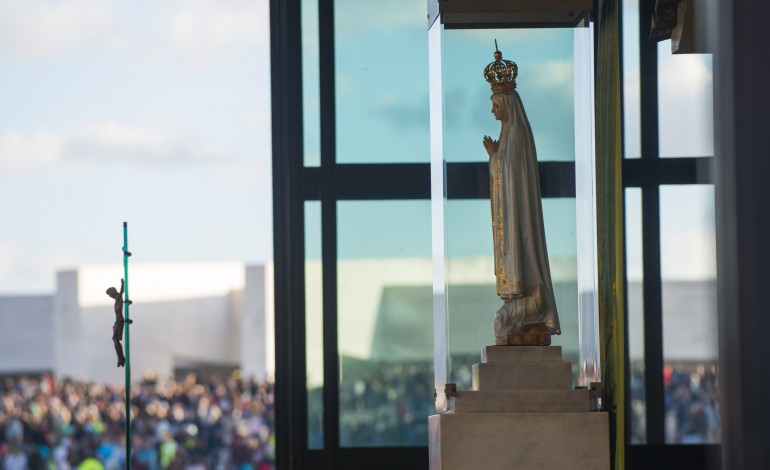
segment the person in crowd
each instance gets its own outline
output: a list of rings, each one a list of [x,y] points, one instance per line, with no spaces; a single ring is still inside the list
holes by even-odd
[[[221,469],[247,468],[274,469],[274,430],[273,381],[202,379],[191,373],[182,381],[160,380],[149,374],[137,387],[132,395],[132,466],[139,470],[184,469]],[[38,378],[0,378],[0,470],[52,469],[107,470],[125,467],[125,406],[122,386],[69,379],[54,380],[48,375]]]

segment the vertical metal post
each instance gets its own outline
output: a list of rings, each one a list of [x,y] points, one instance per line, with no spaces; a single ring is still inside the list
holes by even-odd
[[[335,0],[320,0],[319,5],[319,64],[321,155],[320,180],[322,255],[324,389],[323,393],[324,455],[323,463],[326,470],[341,468],[339,460],[340,438],[340,366],[338,320],[338,278],[337,265],[338,261],[337,206],[338,199],[334,175],[336,167],[336,89],[335,46]]]
[[[302,57],[301,12],[301,0],[270,0],[271,34],[272,138],[274,274],[275,284],[275,408],[276,468],[280,470],[298,470],[306,468],[307,434],[307,406],[305,333],[304,226],[304,208],[301,192],[302,187],[300,177],[303,163],[302,60],[294,60]]]
[[[770,346],[766,334],[770,326],[770,318],[767,314],[767,280],[770,276],[770,251],[768,247],[770,228],[766,203],[770,195],[767,179],[770,169],[766,145],[768,130],[766,114],[761,113],[770,106],[767,84],[770,79],[770,67],[762,45],[770,41],[770,32],[760,21],[770,13],[770,4],[756,0],[742,1],[719,2],[717,49],[713,55],[714,85],[715,170],[719,356],[719,383],[722,445],[723,451],[722,467],[726,470],[767,468],[770,461],[770,404],[767,399],[770,388],[770,367],[766,358],[770,355]]]
[[[660,199],[659,180],[654,181],[646,180],[642,185],[642,219],[643,287],[645,378],[646,425],[647,445],[658,445],[665,444],[665,393],[663,377],[664,359],[663,351],[662,298],[662,285],[660,251]],[[657,44],[649,42],[650,22],[653,12],[654,2],[639,2],[640,74],[641,160],[648,165],[653,165],[659,161],[658,63]]]
[[[129,320],[129,302],[126,301],[130,299],[129,292],[128,263],[129,250],[128,252],[127,226],[127,222],[123,222],[123,257],[125,286],[124,286],[125,330],[124,346],[125,350],[125,389],[126,423],[126,469],[130,470],[131,466],[131,414],[130,399],[131,395],[130,350],[130,346],[129,331],[130,327]]]

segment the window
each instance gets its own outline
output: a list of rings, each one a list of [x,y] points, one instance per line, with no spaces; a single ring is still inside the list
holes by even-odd
[[[715,266],[713,166],[713,120],[710,57],[694,55],[670,55],[670,42],[655,44],[647,40],[652,4],[624,0],[625,144],[626,157],[623,167],[625,192],[627,309],[629,330],[629,428],[628,439],[631,444],[711,444],[720,443],[717,383],[716,276]]]

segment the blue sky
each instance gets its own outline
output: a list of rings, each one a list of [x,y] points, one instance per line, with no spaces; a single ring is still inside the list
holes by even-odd
[[[271,230],[269,60],[269,20],[266,0],[133,1],[129,3],[110,0],[0,1],[0,197],[0,292],[35,292],[52,290],[55,270],[95,262],[119,262],[123,220],[129,221],[129,243],[137,261],[264,260],[272,257]]]

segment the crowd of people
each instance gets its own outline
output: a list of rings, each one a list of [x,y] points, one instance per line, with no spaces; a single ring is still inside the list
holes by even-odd
[[[433,368],[431,363],[370,363],[364,370],[344,375],[340,387],[340,441],[343,446],[393,446],[397,445],[418,446],[427,444],[427,416],[434,413],[433,389],[434,385]],[[668,444],[704,444],[721,442],[717,369],[716,363],[668,364],[664,367],[665,437]],[[631,402],[631,443],[646,443],[644,372],[643,363],[633,363],[632,367],[630,396]],[[476,356],[454,356],[449,379],[457,384],[457,390],[471,390],[471,364],[479,361]],[[310,421],[310,443],[322,444],[321,394],[311,390],[309,401]],[[573,383],[577,383],[577,371],[573,370]]]
[[[424,446],[428,444],[428,416],[435,414],[434,389],[435,381],[433,363],[425,361],[409,362],[365,362],[347,367],[343,359],[343,372],[340,387],[340,443],[343,447],[396,446]],[[472,390],[472,364],[480,362],[477,354],[453,354],[448,380],[456,385],[458,391]],[[320,388],[309,390],[309,443],[312,448],[318,448],[323,444],[322,393]]]
[[[199,469],[267,470],[275,468],[274,383],[239,379],[234,377],[201,379],[192,373],[182,380],[158,380],[150,376],[132,388],[131,401],[132,446],[131,463],[136,470]],[[5,378],[0,381],[0,470],[59,469],[111,470],[125,467],[125,404],[123,386],[68,379],[56,380],[47,375],[36,378]],[[345,374],[340,386],[340,443],[344,446],[376,446],[427,445],[427,416],[434,413],[432,364],[369,363],[358,373]],[[667,365],[664,370],[666,441],[670,443],[719,443],[719,400],[716,365],[698,364],[688,367]],[[644,370],[637,364],[632,366],[631,382],[632,442],[641,443],[645,441]],[[314,449],[323,445],[322,392],[318,389],[309,391],[309,446]],[[470,367],[457,360],[450,376],[467,387],[470,381]]]
[[[432,364],[422,362],[414,363],[372,363],[363,374],[344,374],[340,387],[340,443],[343,447],[378,446],[422,446],[428,444],[428,426],[427,417],[435,412],[433,392],[434,388],[434,378]]]
[[[664,368],[665,439],[668,444],[704,444],[721,442],[719,404],[719,396],[717,367],[716,363],[700,364],[667,364]],[[634,363],[632,367],[630,396],[632,416],[631,425],[631,443],[646,443],[646,405],[644,383],[644,369],[642,363]]]
[[[274,425],[275,420],[273,383],[229,378],[222,380],[215,378],[201,379],[192,373],[182,380],[158,380],[150,376],[131,388],[131,466],[138,470],[190,469],[263,470],[273,469],[275,456]],[[0,381],[0,468],[9,470],[38,469],[63,469],[108,470],[124,468],[126,459],[125,444],[126,409],[123,386],[67,379],[56,380],[46,375],[38,378],[5,378]]]

